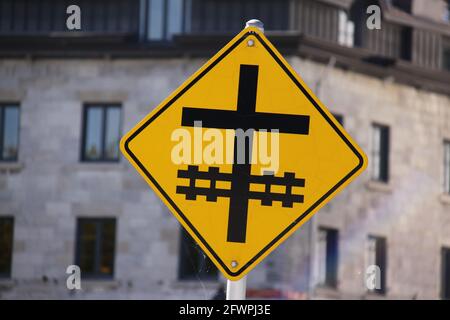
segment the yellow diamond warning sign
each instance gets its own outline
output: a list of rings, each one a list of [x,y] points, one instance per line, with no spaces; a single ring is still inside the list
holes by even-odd
[[[364,170],[367,164],[366,156],[262,33],[257,28],[246,28],[239,34],[173,93],[123,137],[120,147],[123,153],[168,207],[178,220],[227,278],[237,280],[246,274],[360,173]]]

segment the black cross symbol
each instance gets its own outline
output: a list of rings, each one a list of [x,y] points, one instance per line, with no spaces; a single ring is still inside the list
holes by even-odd
[[[194,121],[202,121],[202,126],[208,128],[252,130],[252,132],[264,129],[269,130],[277,129],[281,133],[298,134],[307,135],[309,132],[309,116],[299,115],[292,115],[256,112],[256,105],[258,74],[259,66],[241,64],[240,69],[237,107],[236,111],[194,108],[184,107],[182,113],[182,126],[194,126]],[[230,242],[245,243],[246,239],[247,221],[251,169],[251,153],[252,143],[251,139],[246,139],[244,146],[244,150],[239,150],[240,154],[245,154],[245,161],[242,165],[237,162],[238,150],[238,144],[237,137],[235,134],[234,145],[234,162],[232,168],[231,189],[228,224],[227,241]]]

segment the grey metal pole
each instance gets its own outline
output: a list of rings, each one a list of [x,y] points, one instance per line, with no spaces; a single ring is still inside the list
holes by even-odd
[[[239,280],[235,281],[227,280],[227,285],[226,300],[245,300],[246,296],[246,280],[247,276],[245,276]],[[263,23],[259,20],[255,19],[252,19],[246,22],[245,28],[251,27],[255,27],[264,32],[264,27]],[[236,267],[236,263],[235,265],[231,267]]]
[[[229,300],[245,300],[246,296],[246,276],[245,276],[239,280],[235,281],[227,280],[227,286],[226,299]]]

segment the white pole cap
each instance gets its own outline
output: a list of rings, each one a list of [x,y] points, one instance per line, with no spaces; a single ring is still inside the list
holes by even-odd
[[[245,26],[246,28],[251,27],[255,27],[259,29],[260,31],[264,32],[264,25],[260,20],[256,19],[252,19],[248,21],[247,21]]]

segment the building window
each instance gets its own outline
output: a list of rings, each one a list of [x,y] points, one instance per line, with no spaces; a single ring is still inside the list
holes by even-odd
[[[189,15],[184,13],[189,7],[190,1],[186,0],[147,0],[145,3],[147,15],[146,16],[146,36],[148,40],[157,41],[172,40],[173,35],[182,33],[183,27],[184,17]]]
[[[84,109],[82,157],[82,161],[118,161],[119,157],[119,148],[121,117],[121,109],[120,105],[101,105],[94,104],[90,105],[86,105]]]
[[[338,268],[338,231],[334,229],[320,228],[318,232],[317,258],[318,264],[318,285],[323,286],[329,287],[336,288],[337,284]]]
[[[212,281],[217,280],[218,274],[218,270],[209,258],[204,254],[202,250],[185,230],[181,227],[180,238],[179,270],[179,280],[201,280]]]
[[[450,22],[450,0],[446,0],[448,1],[445,1],[444,6],[445,6],[444,13],[442,15],[442,20],[444,20],[446,22]]]
[[[445,192],[450,194],[450,141],[444,141],[444,190]]]
[[[339,123],[342,126],[344,126],[344,119],[343,115],[334,113],[332,113],[335,118]]]
[[[450,299],[450,248],[442,248],[441,253],[441,298],[444,299]]]
[[[19,109],[18,105],[14,104],[2,104],[0,107],[0,160],[5,161],[17,161],[18,157],[19,133]]]
[[[88,278],[112,278],[114,273],[115,246],[116,232],[116,218],[79,218],[77,225],[76,263],[80,268],[82,272],[82,276]]]
[[[368,237],[367,260],[367,268],[370,266],[376,266],[374,277],[374,288],[368,288],[369,291],[381,294],[384,294],[386,291],[387,255],[387,250],[386,239],[382,237],[370,236]]]
[[[442,68],[445,70],[450,72],[450,41],[448,38],[444,40],[442,52]]]
[[[88,1],[78,0],[72,1],[50,0],[29,1],[21,0],[0,0],[0,34],[39,36],[49,36],[54,32],[67,32],[66,21],[67,16],[66,9],[71,4],[76,4],[80,6],[81,10],[81,32],[91,32],[97,34],[102,34],[106,33],[112,36],[118,36],[134,34],[137,30],[138,25],[139,1],[122,0],[98,1]]]
[[[338,42],[339,44],[344,46],[353,47],[354,43],[354,41],[355,23],[351,20],[350,19],[348,13],[343,10],[340,10],[338,15],[339,19],[338,38]]]
[[[195,34],[224,34],[222,33],[231,34],[239,32],[247,20],[257,18],[264,22],[265,30],[289,30],[290,14],[292,10],[292,1],[286,0],[279,0],[275,1],[269,0],[224,0],[220,1],[216,0],[185,0],[186,14],[185,31]],[[314,7],[314,11],[309,10],[306,14],[309,14],[310,21],[317,21],[319,12],[315,3],[311,3]],[[322,14],[319,19],[325,19]],[[315,29],[312,25],[309,29]]]
[[[0,278],[9,278],[11,275],[12,254],[13,250],[13,236],[14,222],[13,218],[7,217],[1,217],[0,220]]]
[[[391,5],[405,12],[410,13],[411,13],[412,5],[412,4],[411,0],[390,0]]]
[[[443,20],[446,22],[450,22],[450,0],[447,0],[445,4],[444,3],[445,7],[445,8],[443,16]]]
[[[412,32],[412,28],[408,27],[404,27],[401,29],[400,36],[400,58],[407,61],[411,61],[412,57],[412,37],[413,33]]]
[[[378,181],[387,183],[389,179],[389,147],[390,131],[388,126],[373,124],[372,127],[372,157],[371,161],[372,167],[372,179]]]

